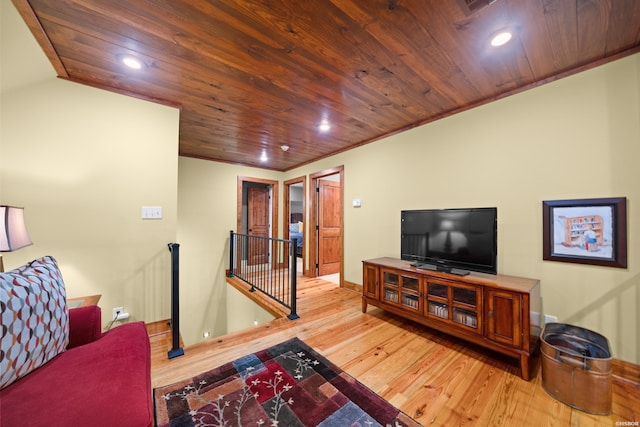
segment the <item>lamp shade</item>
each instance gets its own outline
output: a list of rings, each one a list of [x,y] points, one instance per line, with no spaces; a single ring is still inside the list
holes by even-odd
[[[0,208],[0,252],[11,252],[32,244],[25,226],[24,217],[24,209],[22,208],[2,205]]]

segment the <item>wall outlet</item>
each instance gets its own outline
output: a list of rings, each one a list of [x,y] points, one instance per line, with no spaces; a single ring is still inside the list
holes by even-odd
[[[117,319],[118,315],[125,312],[124,311],[123,307],[114,307],[113,310],[112,319]]]
[[[117,320],[124,320],[129,318],[129,313],[125,313],[123,307],[115,307],[117,308],[113,308],[113,312],[112,319]]]
[[[559,319],[555,316],[545,314],[544,317],[545,324],[550,323],[556,323],[558,320]]]
[[[540,324],[541,318],[539,317],[541,317],[539,312],[533,312],[532,310],[530,317],[531,315],[531,322],[532,324],[537,326],[541,326],[541,322]]]

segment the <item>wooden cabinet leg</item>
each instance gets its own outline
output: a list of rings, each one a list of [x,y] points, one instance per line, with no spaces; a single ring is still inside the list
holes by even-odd
[[[527,355],[521,355],[520,357],[520,361],[521,375],[524,380],[529,381],[530,379],[530,371],[529,356]]]
[[[366,313],[368,304],[367,305],[367,301],[363,298],[362,299],[362,312],[365,313]]]

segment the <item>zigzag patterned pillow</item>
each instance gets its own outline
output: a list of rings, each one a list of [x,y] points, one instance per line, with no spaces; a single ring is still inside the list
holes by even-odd
[[[68,309],[66,303],[66,295],[64,283],[54,257],[46,256],[14,270],[0,274],[0,304],[2,323],[2,337],[0,343],[0,389],[4,388],[45,363],[66,349],[69,339]]]

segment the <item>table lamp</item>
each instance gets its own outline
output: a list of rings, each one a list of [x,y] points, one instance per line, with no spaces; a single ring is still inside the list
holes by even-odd
[[[0,252],[12,252],[24,247],[32,244],[25,226],[24,217],[24,208],[2,205],[0,205]],[[4,272],[4,267],[1,254],[0,257],[0,272]]]

